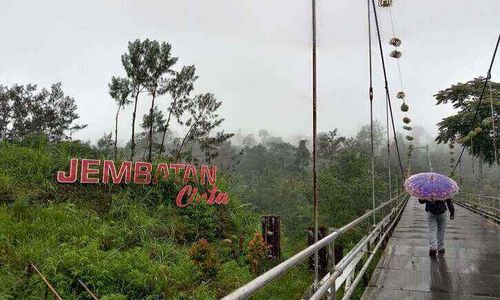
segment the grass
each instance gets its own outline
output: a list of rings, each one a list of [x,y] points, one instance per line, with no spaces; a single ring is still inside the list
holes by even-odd
[[[78,294],[75,288],[75,279],[79,278],[103,299],[217,299],[254,278],[245,259],[246,246],[255,231],[259,229],[258,215],[246,211],[241,202],[221,175],[218,183],[219,189],[231,192],[231,200],[228,206],[216,206],[202,205],[180,209],[173,204],[173,199],[180,186],[170,182],[164,182],[154,186],[110,186],[60,185],[55,182],[54,173],[65,168],[71,157],[98,157],[102,155],[87,145],[74,142],[49,143],[42,139],[35,139],[15,144],[3,142],[0,147],[0,299],[41,299],[46,289],[39,277],[26,277],[26,265],[32,261],[49,280],[64,299],[86,299],[83,294]],[[304,282],[310,282],[310,273],[305,268],[298,268],[282,278],[280,284],[260,292],[260,299],[279,299],[285,296],[289,299],[298,297],[303,289]],[[219,262],[218,271],[212,278],[200,278],[190,254],[192,244],[202,238],[207,239],[216,251]],[[238,242],[243,238],[243,248]]]
[[[172,202],[181,185],[173,181],[163,182],[153,186],[131,185],[62,185],[55,182],[54,173],[67,167],[70,158],[103,158],[101,153],[87,145],[75,142],[50,143],[42,139],[28,139],[21,143],[0,142],[0,299],[41,299],[46,289],[39,277],[26,277],[26,265],[31,261],[43,272],[64,299],[86,299],[84,295],[77,293],[74,282],[78,277],[103,299],[215,299],[227,294],[254,278],[258,274],[252,274],[245,256],[248,243],[255,231],[259,231],[259,214],[249,211],[223,176],[219,176],[218,189],[230,192],[231,198],[228,206],[201,205],[180,209]],[[313,280],[306,262],[293,268],[274,282],[254,295],[251,299],[300,299]],[[191,256],[192,245],[203,238],[207,239],[215,252],[217,273],[209,278],[200,277],[200,271]],[[294,237],[282,236],[283,259],[290,257],[307,246],[302,234],[296,231]],[[365,227],[361,226],[340,239],[349,250],[366,232]],[[356,290],[352,299],[359,299],[364,288],[363,283]],[[261,271],[271,268],[275,262],[266,265]],[[369,270],[370,274],[376,263],[376,259]]]

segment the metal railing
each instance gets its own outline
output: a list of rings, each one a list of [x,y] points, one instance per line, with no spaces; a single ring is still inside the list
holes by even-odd
[[[354,280],[350,285],[351,286],[347,286],[342,300],[349,300],[358,285],[361,281],[369,266],[370,266],[371,262],[382,245],[399,220],[399,219],[404,208],[403,204],[396,216],[392,221],[392,222],[379,240],[375,248],[371,251],[369,256],[358,273],[358,274]]]
[[[479,195],[467,193],[460,193],[456,198],[455,196],[454,202],[465,208],[470,210],[483,216],[491,219],[497,222],[500,222],[500,198]]]
[[[336,279],[331,280],[332,276],[338,277],[347,266],[355,259],[356,255],[361,252],[364,248],[380,230],[389,219],[396,216],[397,212],[401,212],[408,197],[404,194],[400,195],[383,203],[374,209],[370,210],[360,217],[354,220],[340,229],[335,229],[325,237],[314,244],[308,247],[244,285],[223,298],[223,300],[243,299],[247,299],[255,293],[260,290],[295,266],[303,262],[315,253],[324,247],[332,244],[337,238],[376,213],[387,207],[391,204],[396,204],[392,208],[390,212],[386,214],[384,219],[378,223],[368,236],[364,239],[352,250],[329,272],[333,275],[327,274],[327,280],[322,280],[319,284],[323,283],[316,291],[317,294],[321,289],[322,293],[327,292]],[[333,288],[330,294],[334,295]]]
[[[363,242],[349,252],[346,258],[333,267],[324,284],[320,286],[316,292],[310,297],[310,300],[320,300],[326,295],[330,299],[335,299],[335,291],[337,287],[337,280],[348,267],[357,255],[376,251],[376,250],[370,251],[369,246],[369,242],[373,241],[373,239],[377,239],[378,241],[376,248],[378,250],[388,233],[397,222],[399,215],[403,211],[405,200],[402,203],[391,210],[391,211],[368,235]],[[384,226],[389,222],[390,224],[388,227],[384,228]],[[353,269],[357,264],[357,260],[354,264]],[[352,288],[352,284],[346,288]],[[365,262],[366,268],[369,267]],[[384,238],[380,238],[382,235]]]

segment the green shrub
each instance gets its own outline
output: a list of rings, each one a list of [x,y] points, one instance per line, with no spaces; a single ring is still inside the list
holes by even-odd
[[[183,183],[178,181],[163,181],[153,186],[133,185],[108,185],[58,184],[54,177],[57,171],[67,169],[69,158],[98,158],[99,152],[88,145],[77,142],[64,142],[50,143],[42,137],[34,136],[14,143],[0,142],[0,283],[0,299],[35,299],[43,296],[45,285],[36,275],[26,280],[25,268],[28,262],[33,262],[50,281],[64,299],[76,299],[73,283],[77,277],[91,288],[101,299],[215,299],[230,292],[237,285],[250,280],[252,276],[244,260],[240,240],[245,243],[258,224],[258,215],[248,212],[222,175],[218,176],[218,188],[231,194],[228,206],[209,205],[203,202],[196,206],[180,209],[175,206],[174,199]],[[195,246],[192,250],[190,243],[205,238],[206,244]]]
[[[199,281],[205,281],[210,280],[215,278],[220,268],[220,262],[218,254],[216,250],[209,243],[206,239],[202,238],[196,243],[192,245],[190,253],[190,257],[193,262],[195,267],[194,269],[196,276]]]
[[[254,275],[261,273],[263,264],[266,259],[267,247],[266,243],[263,239],[262,234],[256,231],[253,238],[249,243],[246,257],[251,267],[251,270]]]

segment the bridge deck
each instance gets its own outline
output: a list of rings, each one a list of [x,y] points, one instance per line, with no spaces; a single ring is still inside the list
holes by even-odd
[[[410,199],[400,220],[395,229],[366,289],[362,299],[500,299],[500,225],[456,205],[456,216],[454,220],[448,220],[445,243],[446,253],[432,259],[428,256],[426,215],[423,206],[414,199]]]

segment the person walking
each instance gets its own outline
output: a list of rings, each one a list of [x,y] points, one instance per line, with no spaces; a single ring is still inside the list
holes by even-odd
[[[425,204],[425,210],[427,213],[428,239],[429,245],[429,256],[434,257],[438,254],[444,254],[445,252],[444,244],[445,240],[445,232],[447,220],[447,215],[446,211],[449,210],[449,215],[451,220],[453,220],[455,216],[455,208],[450,198],[444,201],[434,201],[419,199],[419,203]]]

